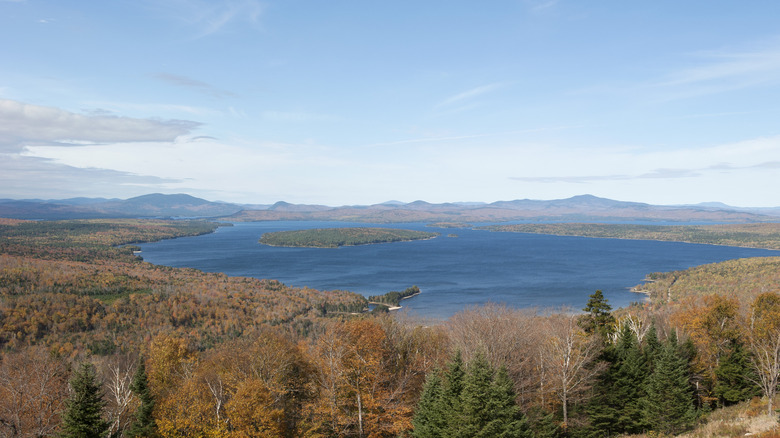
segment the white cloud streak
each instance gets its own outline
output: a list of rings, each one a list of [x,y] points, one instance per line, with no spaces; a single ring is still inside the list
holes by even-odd
[[[234,97],[237,95],[229,91],[223,90],[201,81],[184,76],[167,73],[159,73],[154,75],[155,78],[167,83],[178,86],[194,90],[204,94],[219,98]]]
[[[49,144],[63,142],[115,143],[153,141],[172,141],[177,137],[188,133],[200,125],[196,122],[177,120],[158,120],[123,117],[85,115],[73,113],[59,108],[39,106],[6,99],[0,99],[0,151],[17,151],[28,144]]]
[[[447,98],[435,105],[435,108],[440,109],[449,107],[469,101],[470,101],[480,96],[496,90],[505,85],[502,83],[494,83],[476,87],[471,89],[454,95]]]
[[[680,69],[670,73],[664,78],[650,84],[650,88],[657,90],[663,90],[665,94],[660,96],[666,100],[694,97],[743,89],[780,81],[780,44],[777,40],[759,49],[705,51],[694,54],[690,60],[697,65]]]

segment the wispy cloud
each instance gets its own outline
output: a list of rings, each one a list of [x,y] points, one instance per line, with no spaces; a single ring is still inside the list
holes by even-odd
[[[780,82],[780,40],[774,40],[757,48],[738,50],[730,49],[706,51],[695,53],[689,59],[694,66],[681,68],[650,84],[650,88],[663,91],[662,98],[671,99],[686,98],[737,90],[769,83]]]
[[[551,8],[557,5],[558,0],[523,0],[523,2],[530,10],[535,12],[540,11]]]
[[[303,112],[287,111],[273,111],[269,110],[267,111],[263,111],[261,115],[263,119],[276,122],[323,122],[340,120],[338,117],[326,114],[320,114]]]
[[[112,197],[124,195],[132,196],[148,192],[145,187],[157,187],[181,182],[181,180],[105,169],[89,168],[80,168],[61,164],[45,158],[20,156],[0,153],[0,187],[3,187],[6,194],[12,194],[18,198],[38,198],[44,193],[46,197],[57,198],[65,198],[75,196],[99,196]]]
[[[769,170],[780,169],[780,161],[769,161],[745,166],[737,166],[725,163],[721,163],[705,167],[697,168],[660,168],[644,173],[632,175],[628,174],[591,175],[569,176],[546,176],[524,177],[510,177],[510,179],[523,182],[546,183],[576,183],[580,184],[609,181],[621,181],[663,179],[678,179],[699,177],[705,174],[716,172],[723,173],[746,170]]]
[[[466,103],[475,99],[478,97],[496,90],[504,86],[504,83],[493,83],[480,86],[458,93],[447,98],[435,105],[435,109],[443,109]]]
[[[86,115],[74,113],[58,108],[33,105],[7,99],[0,99],[0,151],[18,151],[26,144],[32,143],[63,144],[74,144],[82,142],[99,143],[115,143],[149,141],[170,141],[195,129],[199,124],[195,122],[179,120],[158,120],[100,115]]]
[[[162,10],[162,14],[174,19],[182,21],[196,30],[195,38],[201,38],[216,34],[236,23],[248,23],[253,26],[258,23],[264,9],[262,3],[256,0],[218,0],[214,1],[198,0],[183,0],[162,2],[156,1],[146,1],[147,6],[153,9]]]
[[[195,90],[204,94],[219,98],[234,97],[237,95],[229,91],[222,90],[207,83],[184,76],[167,73],[158,73],[153,76],[162,81],[170,84]]]

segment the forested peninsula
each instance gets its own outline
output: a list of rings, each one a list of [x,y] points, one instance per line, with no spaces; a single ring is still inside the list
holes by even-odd
[[[780,223],[727,224],[717,225],[649,225],[627,224],[579,223],[551,223],[549,224],[520,224],[484,226],[478,228],[492,231],[546,234],[552,235],[647,240],[669,241],[757,248],[780,250]]]
[[[344,246],[350,246],[408,241],[429,239],[439,236],[439,233],[389,228],[372,227],[357,227],[353,228],[328,228],[273,232],[263,234],[258,243],[272,246],[322,248],[336,248]]]

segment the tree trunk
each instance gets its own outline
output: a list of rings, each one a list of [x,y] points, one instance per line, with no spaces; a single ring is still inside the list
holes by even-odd
[[[358,416],[359,436],[361,438],[364,436],[363,429],[362,406],[362,404],[361,395],[359,391],[357,391]]]

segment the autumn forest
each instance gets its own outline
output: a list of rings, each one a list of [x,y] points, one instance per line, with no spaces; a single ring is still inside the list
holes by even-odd
[[[671,436],[698,429],[732,406],[739,406],[744,417],[774,419],[780,368],[780,258],[741,259],[669,273],[650,273],[646,282],[634,288],[649,298],[627,308],[613,309],[600,291],[581,291],[590,298],[585,309],[515,309],[497,304],[468,308],[445,321],[422,321],[400,314],[367,311],[369,299],[351,292],[293,288],[278,282],[151,265],[136,255],[136,243],[209,233],[222,224],[199,221],[116,220],[28,221],[0,219],[0,437],[69,436],[129,437],[531,437]],[[414,288],[375,297],[371,301],[393,304],[420,291]],[[722,436],[745,435],[749,426],[733,425]]]

